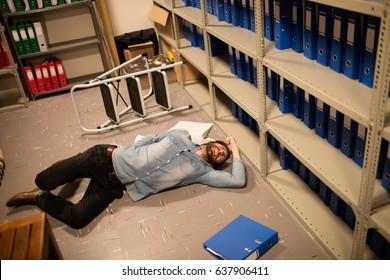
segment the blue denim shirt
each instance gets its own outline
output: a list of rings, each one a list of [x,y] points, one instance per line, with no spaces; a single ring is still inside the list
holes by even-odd
[[[190,140],[190,135],[185,129],[177,129],[143,137],[133,145],[117,148],[114,154],[113,161],[113,165],[116,173],[121,182],[125,185],[129,195],[134,201],[138,201],[152,194],[160,192],[169,188],[177,187],[196,183],[200,183],[215,187],[227,187],[236,188],[243,187],[246,181],[244,165],[240,158],[233,158],[232,173],[216,170],[194,152],[201,147]]]

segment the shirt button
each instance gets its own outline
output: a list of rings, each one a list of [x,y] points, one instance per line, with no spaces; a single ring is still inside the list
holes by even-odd
[[[134,178],[137,180],[139,180],[139,177]]]
[[[171,160],[167,160],[167,163],[171,162],[169,161]]]

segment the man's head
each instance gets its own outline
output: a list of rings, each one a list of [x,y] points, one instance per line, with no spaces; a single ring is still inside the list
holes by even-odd
[[[228,146],[225,142],[218,140],[214,141],[212,141],[205,144],[206,150],[207,162],[214,166],[214,167],[218,167],[222,165],[227,159],[229,159],[231,152]]]

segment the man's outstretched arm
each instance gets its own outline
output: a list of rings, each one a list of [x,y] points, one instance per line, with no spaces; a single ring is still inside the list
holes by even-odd
[[[145,146],[149,144],[161,141],[163,138],[172,133],[176,133],[179,131],[177,130],[167,130],[169,131],[165,131],[153,134],[148,135],[143,137],[137,141],[136,141],[134,145],[138,147]]]
[[[232,154],[232,157],[235,158],[241,158],[238,146],[237,145],[234,138],[232,137],[227,137],[225,141],[227,143]]]

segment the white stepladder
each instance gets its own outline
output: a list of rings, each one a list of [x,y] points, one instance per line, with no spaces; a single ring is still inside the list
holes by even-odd
[[[70,93],[76,113],[77,119],[80,127],[86,134],[94,134],[109,131],[121,127],[127,126],[151,119],[164,116],[176,112],[192,108],[192,105],[187,105],[175,108],[172,107],[169,94],[168,82],[165,70],[180,65],[182,62],[167,65],[149,69],[148,63],[146,61],[146,70],[139,71],[134,73],[130,73],[118,76],[112,78],[108,78],[111,73],[116,72],[131,63],[141,58],[142,54],[106,72],[85,84],[79,84],[72,87]],[[88,128],[82,123],[74,94],[77,89],[85,89],[100,86],[100,89],[105,111],[108,120],[104,123],[94,128]],[[152,96],[154,94],[156,102],[162,110],[158,112],[153,112],[149,114],[145,105],[145,100]],[[116,88],[112,82],[118,81],[118,85],[121,80],[125,80],[130,101],[128,106],[123,97],[119,91],[119,84]],[[147,74],[150,86],[149,92],[144,96],[138,76]],[[126,105],[126,108],[119,112],[117,104],[114,100],[118,100],[119,96]],[[131,119],[123,120],[122,117],[131,112],[135,112],[138,117]]]

